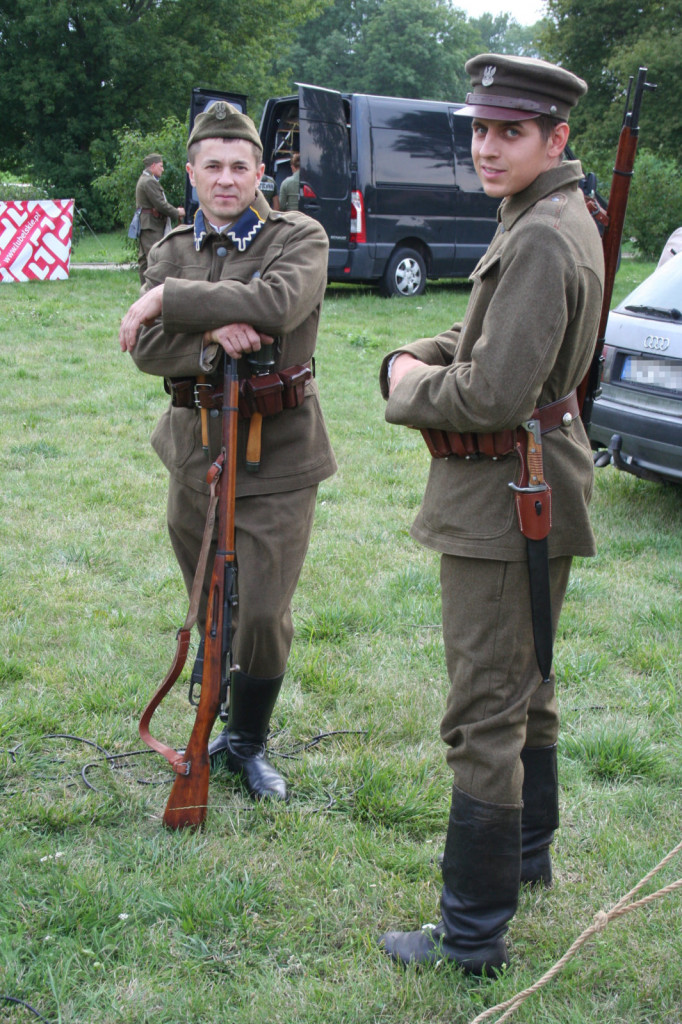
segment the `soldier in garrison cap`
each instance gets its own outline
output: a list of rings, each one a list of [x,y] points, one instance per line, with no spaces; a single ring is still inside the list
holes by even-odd
[[[307,551],[319,483],[334,473],[336,465],[321,411],[318,387],[311,370],[327,273],[328,239],[320,223],[300,213],[282,213],[271,208],[258,187],[264,171],[261,140],[252,120],[222,100],[197,116],[188,141],[187,171],[200,203],[194,224],[177,227],[151,251],[143,293],[123,317],[119,340],[143,372],[163,376],[172,399],[152,435],[152,444],[170,473],[167,519],[172,545],[189,593],[197,566],[209,498],[206,474],[221,448],[222,362],[225,355],[238,358],[241,391],[238,433],[235,539],[240,594],[232,654],[238,670],[232,673],[228,724],[209,746],[212,765],[221,762],[243,778],[251,797],[286,799],[286,782],[265,755],[269,724],[282,685],[293,635],[291,602]],[[260,394],[252,362],[269,353],[269,376],[282,386]],[[246,452],[252,413],[263,415],[259,462]],[[203,636],[210,577],[211,556],[198,621]],[[201,680],[201,646],[192,677]]]
[[[143,158],[143,169],[136,186],[135,201],[139,217],[140,232],[138,238],[138,270],[141,284],[144,284],[144,275],[147,265],[149,252],[154,244],[161,239],[170,228],[172,220],[179,221],[184,217],[185,212],[184,207],[174,207],[167,199],[159,181],[164,171],[163,155],[157,153],[150,153]]]
[[[473,285],[464,320],[436,337],[418,340],[387,355],[380,372],[388,422],[421,428],[432,455],[426,491],[411,535],[440,553],[443,635],[450,689],[440,729],[454,781],[442,870],[441,921],[433,930],[385,933],[379,941],[396,962],[430,963],[445,958],[478,975],[501,969],[509,960],[504,935],[517,907],[519,884],[550,886],[552,879],[550,847],[558,821],[556,748],[559,724],[551,650],[573,557],[594,555],[595,547],[587,511],[594,477],[589,443],[578,413],[575,391],[591,361],[602,303],[603,262],[601,241],[578,185],[583,172],[577,161],[564,159],[569,113],[587,86],[567,70],[540,60],[484,53],[466,62],[472,88],[459,114],[472,117],[472,160],[486,194],[500,199],[497,233],[471,277]],[[537,537],[528,540],[529,522],[517,519],[517,498],[523,514],[530,499],[532,516],[543,515]],[[549,599],[537,600],[537,586],[544,580]],[[540,568],[527,561],[531,546]],[[539,618],[533,623],[531,589]],[[551,530],[549,496],[544,483],[552,488]]]

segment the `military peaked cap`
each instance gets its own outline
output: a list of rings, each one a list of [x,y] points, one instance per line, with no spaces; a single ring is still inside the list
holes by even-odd
[[[496,54],[481,54],[468,60],[464,68],[470,76],[473,90],[466,96],[466,105],[456,113],[493,120],[525,120],[545,115],[567,122],[570,111],[587,91],[587,85],[582,79],[565,69],[540,59]]]
[[[143,164],[144,168],[148,168],[154,164],[158,163],[163,162],[163,155],[156,153],[151,153],[146,155],[143,159]]]
[[[220,100],[213,103],[204,111],[196,116],[193,127],[188,140],[188,148],[194,143],[207,138],[243,138],[253,143],[262,150],[262,143],[254,122],[249,117],[227,102]]]

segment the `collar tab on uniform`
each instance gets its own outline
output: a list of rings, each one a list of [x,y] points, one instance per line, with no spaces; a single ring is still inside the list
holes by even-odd
[[[224,232],[225,237],[229,238],[240,252],[244,252],[252,242],[265,224],[265,220],[253,206],[249,206],[239,219],[234,223],[230,229]],[[194,241],[196,252],[200,251],[208,235],[208,230],[203,212],[200,208],[195,217],[194,226]]]

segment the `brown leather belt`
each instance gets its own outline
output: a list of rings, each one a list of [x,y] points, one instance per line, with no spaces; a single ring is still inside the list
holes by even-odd
[[[157,219],[162,219],[162,214],[154,208],[140,208],[140,212],[152,213],[150,214]]]
[[[286,409],[295,408],[303,404],[305,397],[305,383],[313,377],[309,364],[298,364],[264,375],[258,375],[240,380],[239,393],[239,412],[242,417],[248,419],[257,411],[264,416],[272,416]],[[171,398],[173,407],[207,409],[222,409],[223,395],[222,386],[198,382],[196,378],[164,378],[164,388]]]
[[[446,458],[452,456],[468,459],[484,457],[495,459],[512,453],[516,450],[519,427],[490,433],[462,433],[428,429],[420,430],[433,458]],[[538,420],[543,434],[561,427],[568,427],[579,415],[577,392],[573,390],[570,394],[552,403],[534,410],[532,418]]]

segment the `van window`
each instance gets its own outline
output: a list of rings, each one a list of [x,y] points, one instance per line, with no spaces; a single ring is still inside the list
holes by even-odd
[[[455,158],[457,169],[457,178],[460,188],[467,192],[483,192],[483,187],[476,173],[471,152],[471,121],[467,119],[455,117]],[[459,126],[458,120],[468,127],[466,132],[462,131]]]
[[[384,128],[375,128],[372,135],[373,149],[374,176],[377,185],[387,184],[412,185],[427,187],[447,188],[455,186],[455,175],[452,157],[452,141],[450,135],[418,133]]]

